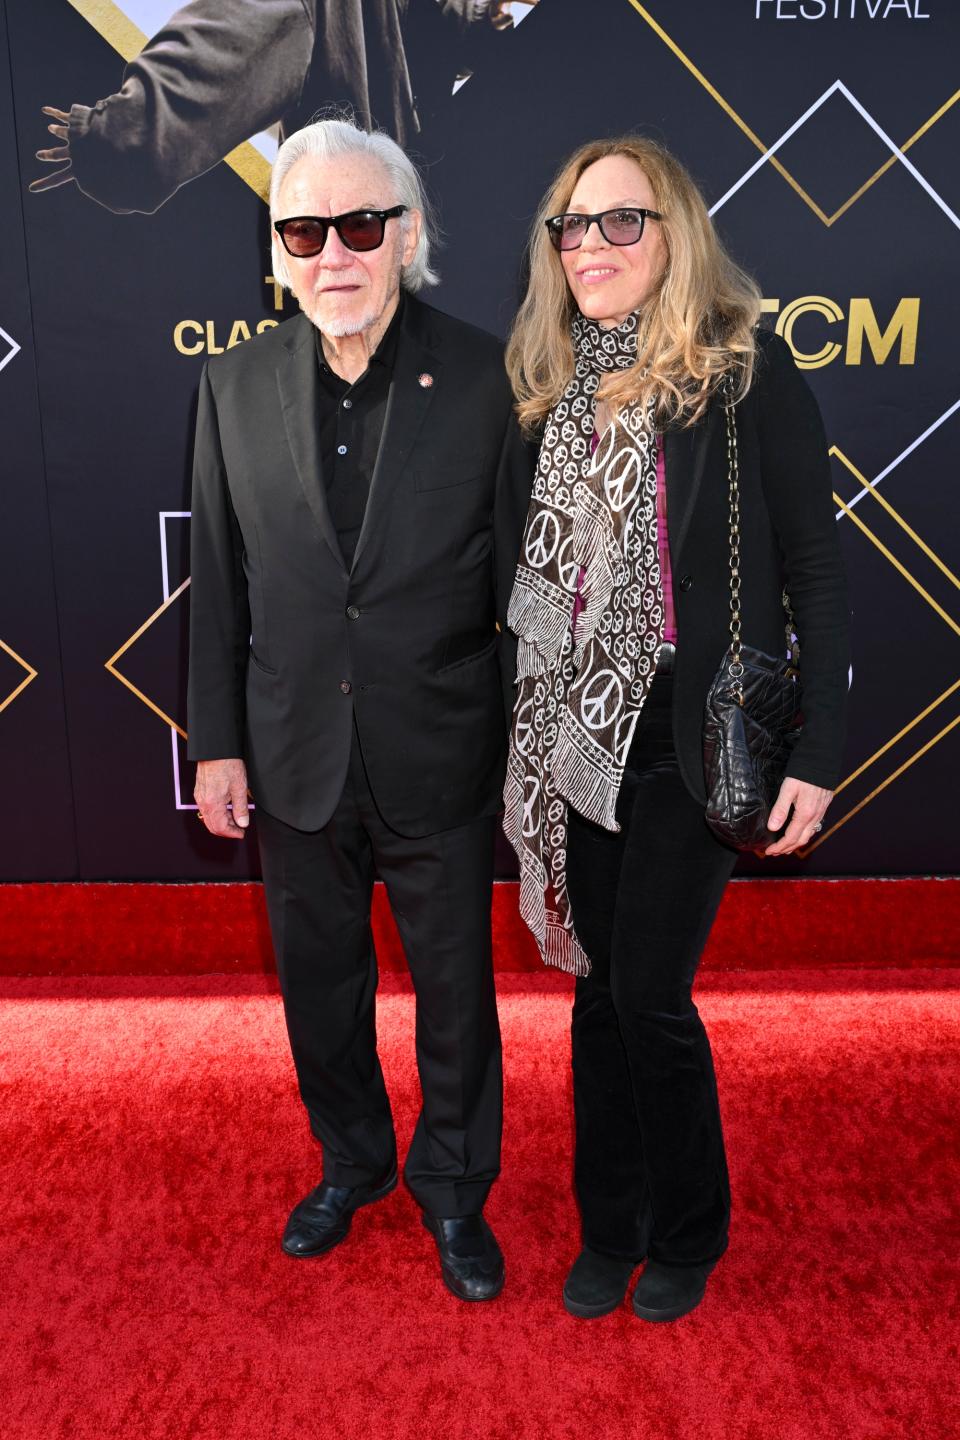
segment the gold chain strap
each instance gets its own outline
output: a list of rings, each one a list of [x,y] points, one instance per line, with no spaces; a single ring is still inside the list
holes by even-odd
[[[744,673],[741,657],[740,554],[739,458],[732,400],[727,392],[724,398],[727,446],[729,506],[729,561],[730,595],[729,599],[731,644],[730,649],[732,660],[729,669],[730,676],[738,682],[734,693],[738,704],[743,705],[743,690],[740,682]]]
[[[736,681],[735,698],[742,707],[744,698],[741,683],[744,672],[741,656],[742,643],[741,632],[740,512],[739,457],[731,384],[728,379],[724,384],[724,407],[726,423],[729,505],[730,645],[732,659],[728,673]],[[795,624],[791,601],[785,588],[781,594],[785,615],[785,632],[792,666],[795,670],[799,661],[799,645],[795,631]]]

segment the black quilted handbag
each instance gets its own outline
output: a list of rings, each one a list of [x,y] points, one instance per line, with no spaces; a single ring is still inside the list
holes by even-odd
[[[742,643],[740,609],[740,521],[738,452],[732,398],[725,398],[730,506],[730,644],[710,688],[705,709],[703,737],[707,824],[722,842],[739,850],[758,850],[777,839],[766,824],[784,776],[789,757],[801,731],[799,652],[789,597],[783,592],[787,645],[784,657],[775,657]]]

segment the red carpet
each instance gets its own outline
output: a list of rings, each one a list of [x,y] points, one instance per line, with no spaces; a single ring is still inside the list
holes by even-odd
[[[568,982],[559,976],[500,976],[507,1076],[504,1173],[487,1208],[507,1253],[508,1287],[494,1305],[466,1308],[441,1289],[433,1247],[405,1190],[359,1215],[346,1245],[317,1262],[287,1261],[276,1243],[287,1210],[317,1178],[317,1160],[295,1096],[279,1004],[260,978],[0,981],[3,1209],[0,1394],[2,1440],[460,1440],[887,1440],[945,1440],[956,1435],[957,1168],[956,1147],[960,974],[917,970],[704,976],[699,998],[715,1043],[736,1203],[732,1242],[699,1310],[676,1325],[644,1326],[625,1308],[598,1322],[576,1322],[560,1308],[560,1285],[578,1244],[569,1180]],[[407,1142],[416,1106],[411,999],[398,977],[387,977],[381,1004],[381,1045],[401,1142]]]
[[[177,975],[263,973],[273,969],[261,886],[249,883],[37,883],[0,885],[0,975]],[[707,969],[760,970],[828,965],[937,968],[960,965],[960,877],[738,880],[728,887],[703,962]],[[516,882],[502,882],[495,887],[493,909],[496,969],[504,972],[542,970],[533,941],[518,916]],[[399,939],[380,885],[374,896],[373,924],[382,971],[406,971]]]

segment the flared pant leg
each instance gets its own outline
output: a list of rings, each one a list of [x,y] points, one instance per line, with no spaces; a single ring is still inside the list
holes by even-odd
[[[715,840],[680,774],[671,737],[672,676],[656,676],[631,747],[618,807],[621,833],[612,834],[571,813],[567,861],[568,886],[576,931],[592,961],[592,974],[577,981],[572,1027],[576,1138],[575,1181],[586,1245],[597,1251],[638,1261],[647,1255],[666,1264],[712,1264],[726,1249],[729,1218],[729,1183],[710,1043],[691,994],[696,969],[737,855]]]

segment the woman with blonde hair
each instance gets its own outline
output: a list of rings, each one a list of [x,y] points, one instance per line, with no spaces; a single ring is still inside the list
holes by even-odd
[[[575,1184],[582,1220],[582,1248],[564,1284],[564,1304],[577,1317],[598,1317],[620,1305],[636,1267],[647,1260],[632,1297],[635,1314],[652,1322],[675,1319],[697,1306],[728,1240],[729,1183],[710,1045],[690,993],[697,966],[736,856],[706,825],[702,730],[706,696],[730,641],[730,534],[735,527],[739,544],[739,615],[744,643],[775,656],[785,651],[784,586],[802,646],[803,728],[768,820],[767,856],[793,854],[818,831],[839,775],[848,666],[846,593],[835,531],[826,443],[817,405],[782,339],[759,329],[759,290],[725,253],[694,182],[675,158],[648,139],[631,136],[584,145],[560,168],[533,229],[529,287],[507,350],[520,421],[541,439],[540,460],[508,619],[519,641],[518,685],[505,796],[505,827],[521,861],[521,910],[547,961],[577,975],[572,1027],[576,1142]],[[739,471],[739,518],[732,526],[730,481]]]

